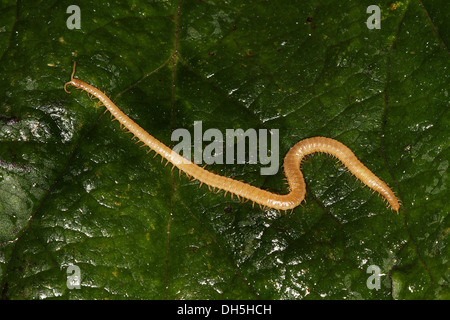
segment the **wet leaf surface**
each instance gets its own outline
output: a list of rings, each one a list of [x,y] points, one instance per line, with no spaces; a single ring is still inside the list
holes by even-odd
[[[381,1],[381,29],[366,28],[368,1],[186,1],[159,1],[152,4],[125,2],[107,5],[80,1],[81,29],[68,30],[66,5],[61,2],[3,1],[0,12],[0,290],[2,299],[258,299],[449,299],[448,199],[449,73],[449,13],[447,1]],[[194,121],[202,121],[203,129],[280,129],[280,159],[299,140],[314,136],[326,136],[339,140],[351,148],[361,161],[392,187],[403,204],[398,215],[387,208],[380,197],[372,193],[330,157],[314,154],[301,164],[307,185],[306,201],[289,214],[266,211],[214,193],[165,166],[132,142],[127,134],[84,93],[71,88],[71,94],[64,93],[63,84],[70,79],[73,61],[77,62],[76,76],[106,92],[124,112],[159,140],[172,147],[171,134],[177,128],[187,128],[192,134]],[[214,164],[207,168],[276,192],[286,193],[282,170],[272,176],[260,176],[260,165]],[[81,289],[69,289],[67,268],[72,265],[80,269]],[[367,270],[372,265],[380,267],[380,290],[370,289]]]

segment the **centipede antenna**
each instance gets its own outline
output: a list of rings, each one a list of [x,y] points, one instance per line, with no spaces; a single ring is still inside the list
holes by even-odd
[[[74,78],[74,76],[76,68],[76,61],[74,61],[73,70],[71,76],[71,80],[75,79]]]

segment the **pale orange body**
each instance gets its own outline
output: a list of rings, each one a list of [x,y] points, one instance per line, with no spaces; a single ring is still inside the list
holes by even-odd
[[[324,137],[315,137],[302,140],[293,146],[288,152],[284,160],[284,172],[288,182],[290,193],[281,195],[266,191],[246,183],[210,172],[186,159],[149,134],[119,109],[106,95],[96,88],[78,79],[74,79],[75,66],[70,80],[64,86],[66,93],[68,84],[81,89],[98,98],[111,114],[116,119],[136,137],[152,150],[166,159],[181,171],[207,185],[213,188],[217,188],[259,204],[263,207],[267,207],[282,210],[292,209],[299,205],[305,198],[306,188],[302,172],[300,170],[300,164],[304,156],[317,152],[322,152],[330,154],[339,159],[349,170],[356,177],[369,187],[383,196],[388,202],[393,210],[398,211],[400,206],[397,198],[389,187],[358,160],[351,150],[339,141]]]

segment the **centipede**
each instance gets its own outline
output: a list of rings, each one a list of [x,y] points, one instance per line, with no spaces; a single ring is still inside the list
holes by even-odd
[[[400,202],[390,187],[365,166],[346,145],[334,139],[320,136],[303,139],[294,145],[287,153],[284,159],[283,166],[284,174],[287,181],[289,194],[278,194],[254,186],[248,183],[212,172],[196,164],[179,154],[151,135],[117,107],[107,95],[95,87],[75,77],[76,62],[74,64],[70,80],[64,84],[64,92],[71,93],[67,88],[69,85],[86,92],[100,101],[100,105],[106,107],[105,112],[109,111],[113,120],[117,120],[123,128],[133,135],[132,139],[137,139],[149,148],[148,152],[153,151],[164,159],[182,172],[186,174],[188,178],[200,181],[200,186],[206,185],[213,191],[222,191],[243,201],[250,201],[254,204],[259,204],[263,210],[269,208],[286,211],[295,208],[301,204],[305,198],[306,190],[306,184],[300,166],[302,161],[305,156],[316,153],[326,153],[338,159],[348,170],[352,174],[364,184],[384,198],[392,210],[399,212]]]

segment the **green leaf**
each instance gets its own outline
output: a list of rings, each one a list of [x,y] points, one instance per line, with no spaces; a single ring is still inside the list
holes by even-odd
[[[81,29],[67,29],[69,15],[66,2],[4,1],[0,4],[0,292],[2,299],[257,299],[449,299],[448,193],[449,129],[450,38],[448,0],[380,1],[381,29],[367,29],[369,1],[184,1],[100,3],[77,1],[81,11]],[[192,134],[194,121],[202,121],[203,129],[280,129],[280,159],[299,140],[317,135],[337,139],[351,148],[360,160],[395,191],[402,203],[398,216],[385,206],[381,197],[367,189],[332,158],[317,154],[301,163],[307,186],[306,201],[290,213],[277,213],[212,192],[166,166],[131,141],[130,136],[84,93],[69,87],[71,94],[64,93],[63,84],[69,80],[74,60],[77,64],[76,77],[105,91],[126,114],[166,145],[173,146],[171,135],[176,128],[187,128]],[[215,164],[207,168],[277,193],[287,193],[282,170],[271,176],[260,176],[259,165]],[[79,267],[82,288],[70,288],[68,266]],[[370,265],[379,266],[380,290],[370,288]]]

